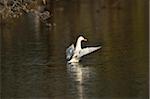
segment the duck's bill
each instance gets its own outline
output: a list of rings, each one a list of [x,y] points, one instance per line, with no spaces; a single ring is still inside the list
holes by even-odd
[[[84,41],[87,41],[87,39],[84,39]]]

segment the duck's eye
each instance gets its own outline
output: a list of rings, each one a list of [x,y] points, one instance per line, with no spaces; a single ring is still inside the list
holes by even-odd
[[[76,58],[77,58],[77,55],[73,56]]]

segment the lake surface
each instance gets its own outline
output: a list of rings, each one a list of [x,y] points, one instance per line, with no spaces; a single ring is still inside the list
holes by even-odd
[[[25,15],[11,22],[1,22],[1,63],[1,95],[2,99],[148,99],[148,73],[149,69],[148,62],[149,64],[148,55],[148,15],[146,11],[148,11],[148,7],[146,2],[140,2],[140,0],[131,1],[127,0],[128,1],[122,0],[119,4],[113,4],[113,2],[106,2],[102,0],[99,2],[87,0],[72,0],[68,2],[64,0],[60,1],[55,1],[53,4],[53,10],[52,27],[48,27],[43,23],[40,22],[39,17],[33,14]],[[65,59],[65,51],[68,46],[76,42],[78,35],[82,35],[88,38],[88,42],[82,42],[83,47],[90,46],[96,46],[101,45],[102,49],[83,58],[80,63],[68,65]]]

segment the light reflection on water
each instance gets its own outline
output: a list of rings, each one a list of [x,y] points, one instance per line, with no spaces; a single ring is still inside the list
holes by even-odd
[[[34,16],[35,16],[33,20],[34,20],[34,24],[33,27],[34,25],[36,35],[35,36],[36,39],[39,39],[40,27],[40,19],[39,15],[35,14]]]
[[[77,88],[77,93],[79,97],[79,99],[85,99],[85,95],[83,94],[85,94],[84,89],[84,85],[83,87],[84,83],[86,83],[87,82],[90,76],[89,75],[90,71],[91,72],[89,68],[90,67],[83,67],[83,65],[79,63],[70,63],[72,64],[67,64],[67,70],[70,77],[70,79],[71,79],[76,82],[78,83],[75,85]]]

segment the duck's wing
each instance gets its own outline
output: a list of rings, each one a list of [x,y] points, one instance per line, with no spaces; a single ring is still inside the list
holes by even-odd
[[[74,49],[74,44],[73,44],[67,48],[66,51],[66,59],[69,60],[71,59],[74,53],[75,47]]]
[[[81,57],[85,55],[89,54],[101,48],[101,46],[97,46],[99,47],[91,47],[83,48],[79,53],[79,57]]]

